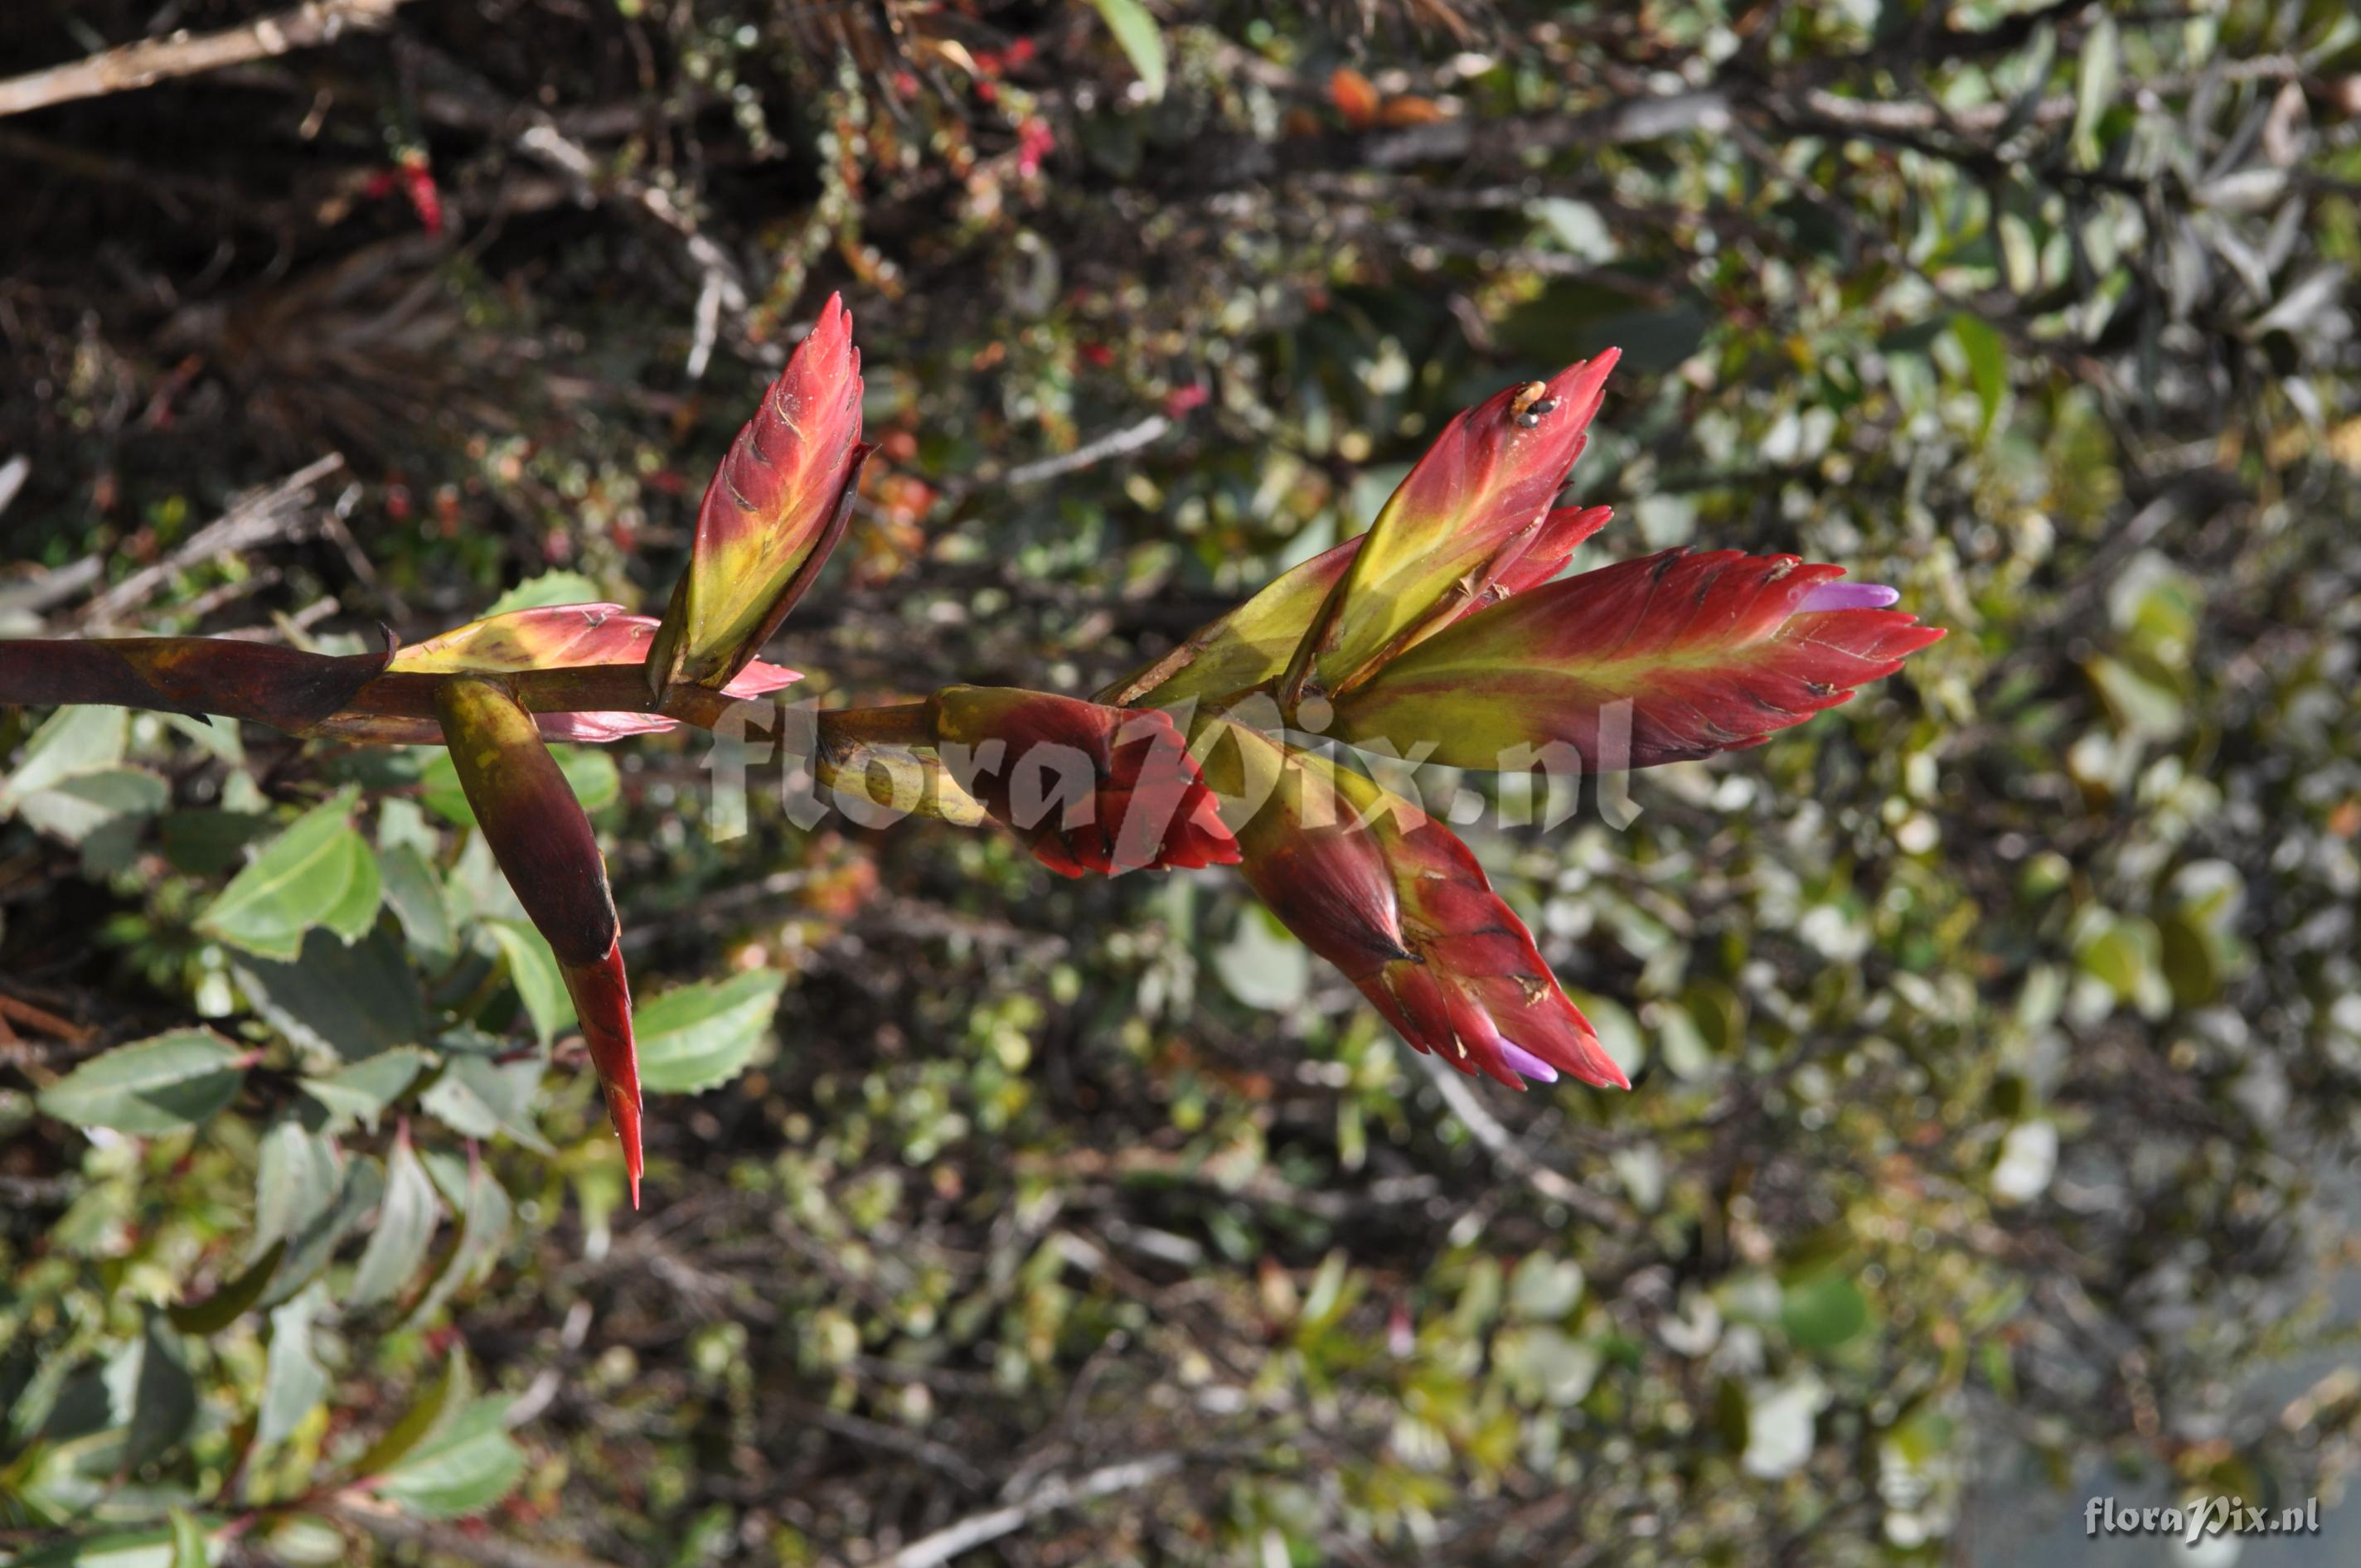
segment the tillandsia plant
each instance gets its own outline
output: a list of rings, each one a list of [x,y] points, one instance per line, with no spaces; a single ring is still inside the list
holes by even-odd
[[[1024,689],[950,686],[921,703],[819,713],[808,761],[818,784],[963,825],[995,820],[1064,876],[1235,863],[1283,923],[1348,976],[1412,1047],[1515,1088],[1567,1074],[1600,1087],[1630,1085],[1464,843],[1415,804],[1317,748],[1319,736],[1386,755],[1479,770],[1611,773],[1754,746],[1884,676],[1943,633],[1894,609],[1897,593],[1789,556],[1673,550],[1564,578],[1558,574],[1609,512],[1554,504],[1598,412],[1613,352],[1495,396],[1455,417],[1364,533],[1301,565],[1092,701]],[[345,657],[199,637],[0,641],[0,703],[108,705],[250,720],[296,735],[395,744],[444,743],[491,852],[557,959],[625,1157],[635,1204],[642,1173],[640,1080],[618,915],[591,825],[547,742],[604,742],[686,724],[723,730],[799,676],[757,657],[841,536],[863,462],[860,361],[848,313],[832,298],[719,466],[702,500],[689,564],[660,620],[603,603],[548,606],[498,614],[408,647]]]

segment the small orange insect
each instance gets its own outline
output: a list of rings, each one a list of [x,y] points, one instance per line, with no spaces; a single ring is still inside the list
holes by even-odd
[[[1531,429],[1537,426],[1542,416],[1553,411],[1557,405],[1557,400],[1547,395],[1547,384],[1541,381],[1531,381],[1517,389],[1510,406],[1510,412],[1521,428]]]

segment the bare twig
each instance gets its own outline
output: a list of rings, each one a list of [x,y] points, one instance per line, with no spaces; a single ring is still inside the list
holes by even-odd
[[[1614,1202],[1583,1187],[1536,1159],[1469,1090],[1466,1079],[1439,1058],[1426,1053],[1415,1053],[1416,1058],[1451,1110],[1500,1167],[1547,1199],[1565,1204],[1597,1223],[1620,1232],[1630,1229],[1631,1218]]]
[[[983,1491],[988,1483],[985,1474],[949,1444],[895,1426],[822,1406],[796,1404],[790,1408],[796,1417],[814,1420],[825,1429],[860,1443],[900,1454],[929,1465],[972,1491]]]
[[[70,1176],[34,1178],[0,1174],[0,1201],[15,1207],[51,1206],[61,1207],[71,1202],[82,1190],[84,1183],[80,1178]]]
[[[195,36],[182,34],[136,42],[80,60],[0,81],[0,118],[76,100],[139,89],[164,80],[205,72],[332,42],[346,31],[382,27],[403,0],[307,0],[306,4],[235,28]]]
[[[200,562],[249,550],[286,536],[311,499],[311,486],[344,466],[343,455],[332,452],[272,485],[240,498],[219,518],[201,530],[162,559],[141,569],[93,601],[83,613],[84,623],[98,626],[112,624],[142,603],[172,575]]]
[[[104,564],[100,556],[85,556],[64,566],[0,587],[0,614],[14,612],[36,615],[54,604],[75,596],[93,585],[103,575]]]
[[[94,1036],[91,1030],[4,992],[0,992],[0,1014],[7,1017],[13,1022],[42,1032],[69,1046],[85,1045]]]
[[[1074,451],[1011,468],[1002,476],[1001,483],[1013,486],[1035,483],[1069,474],[1141,449],[1161,438],[1172,427],[1170,419],[1160,413],[1097,438]]]
[[[1011,1533],[1040,1515],[1091,1499],[1147,1486],[1179,1470],[1181,1461],[1177,1454],[1161,1454],[1103,1467],[1077,1478],[1052,1477],[1015,1503],[967,1518],[916,1541],[878,1563],[877,1568],[939,1568],[962,1552]]]
[[[324,1510],[330,1518],[393,1544],[416,1546],[434,1555],[452,1557],[488,1568],[604,1568],[597,1560],[566,1552],[553,1552],[490,1534],[473,1534],[451,1525],[417,1519],[403,1513],[346,1504]]]

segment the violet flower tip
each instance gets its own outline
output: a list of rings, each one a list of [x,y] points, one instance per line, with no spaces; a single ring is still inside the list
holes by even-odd
[[[1816,613],[1841,610],[1886,609],[1897,603],[1901,596],[1899,590],[1888,585],[1843,581],[1828,581],[1814,585],[1802,595],[1795,606],[1795,613]]]
[[[1560,1075],[1554,1067],[1513,1043],[1502,1041],[1499,1047],[1503,1061],[1516,1073],[1525,1080],[1544,1083],[1555,1083]]]

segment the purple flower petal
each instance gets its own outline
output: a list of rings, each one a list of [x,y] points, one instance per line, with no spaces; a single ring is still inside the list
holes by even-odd
[[[1812,613],[1839,610],[1883,609],[1895,604],[1901,596],[1898,589],[1883,585],[1841,581],[1819,583],[1808,589],[1795,607],[1795,613]]]
[[[1526,1079],[1542,1083],[1553,1083],[1560,1077],[1557,1069],[1514,1044],[1504,1040],[1499,1043],[1499,1048],[1502,1058],[1510,1068]]]

